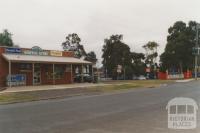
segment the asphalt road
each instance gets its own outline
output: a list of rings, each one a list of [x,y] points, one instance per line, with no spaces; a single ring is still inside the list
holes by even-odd
[[[175,97],[186,97],[193,98],[199,105],[200,101],[200,81],[194,81],[186,83],[178,83],[158,88],[151,88],[134,90],[118,93],[89,96],[81,96],[70,98],[55,100],[43,101],[24,103],[5,105],[0,105],[0,133],[172,133],[176,132],[180,133],[187,132],[195,133],[200,132],[200,120],[198,116],[197,128],[193,130],[172,130],[167,128],[167,113],[166,106],[169,100]],[[200,112],[196,115],[200,116]]]

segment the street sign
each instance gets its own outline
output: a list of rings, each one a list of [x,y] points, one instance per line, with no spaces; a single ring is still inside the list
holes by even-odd
[[[122,71],[122,65],[117,65],[117,73],[121,73]]]
[[[121,73],[121,70],[119,69],[117,69],[117,73]]]
[[[152,70],[150,68],[146,68],[146,72],[150,73],[149,72]]]
[[[200,47],[193,47],[192,50],[192,54],[195,55],[200,55]]]

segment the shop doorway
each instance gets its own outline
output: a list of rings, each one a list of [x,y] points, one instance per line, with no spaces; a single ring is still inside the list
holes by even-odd
[[[34,64],[33,68],[34,66],[33,79],[33,84],[36,85],[40,85],[41,83],[41,65],[39,64]]]

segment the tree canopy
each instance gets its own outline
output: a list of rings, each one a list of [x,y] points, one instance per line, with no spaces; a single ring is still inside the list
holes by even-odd
[[[76,57],[81,58],[79,57],[86,56],[86,53],[83,45],[80,44],[81,40],[81,38],[77,35],[79,34],[73,33],[72,34],[68,34],[68,36],[66,36],[66,41],[62,43],[62,46],[65,51],[74,51]]]
[[[97,58],[95,53],[96,52],[92,51],[86,54],[88,55],[85,57],[85,60],[89,61],[95,64],[97,62]]]
[[[145,59],[145,55],[143,53],[139,53],[133,52],[131,53],[132,63],[132,67],[134,71],[133,72],[134,75],[137,76],[141,75],[145,75],[145,71],[144,71],[146,66],[144,61]]]
[[[142,47],[145,49],[146,53],[146,61],[145,59],[146,64],[150,66],[151,67],[153,65],[155,65],[157,56],[158,56],[157,50],[158,46],[159,46],[157,42],[151,41],[150,41]]]
[[[97,59],[96,55],[94,51],[92,51],[88,53],[86,53],[86,52],[83,45],[79,44],[81,43],[81,38],[77,35],[79,34],[73,33],[72,34],[68,34],[68,36],[66,36],[66,38],[65,42],[62,43],[62,46],[65,51],[72,51],[74,52],[76,57],[79,58],[83,57],[84,59],[93,63],[96,64],[97,60]]]
[[[13,44],[12,35],[9,31],[8,33],[8,30],[4,30],[3,33],[0,33],[0,46],[7,46],[11,47],[15,44]]]
[[[113,35],[108,38],[104,40],[104,43],[102,51],[103,53],[102,57],[103,59],[102,63],[107,70],[109,76],[113,76],[111,77],[116,78],[117,74],[117,65],[120,65],[127,68],[127,71],[130,66],[131,68],[131,54],[130,49],[128,45],[122,42],[123,35]]]
[[[193,65],[193,61],[194,61],[192,53],[192,49],[195,45],[195,32],[193,29],[193,28],[196,24],[196,22],[192,21],[189,22],[188,25],[185,23],[181,21],[176,21],[178,22],[175,22],[173,26],[172,26],[168,29],[167,44],[165,48],[165,50],[160,57],[161,65],[163,70],[170,69],[171,69],[174,71],[184,71],[188,69],[192,69]]]

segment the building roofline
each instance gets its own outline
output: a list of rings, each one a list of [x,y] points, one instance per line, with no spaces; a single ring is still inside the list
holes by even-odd
[[[33,47],[34,47],[33,45],[31,48],[19,47],[15,47],[5,46],[1,46],[0,44],[0,48],[15,48],[26,49],[30,49]],[[64,52],[68,52],[75,53],[73,51],[69,51],[61,50],[56,50],[44,49],[39,46],[37,47],[39,47],[43,50],[50,51],[55,51]]]

